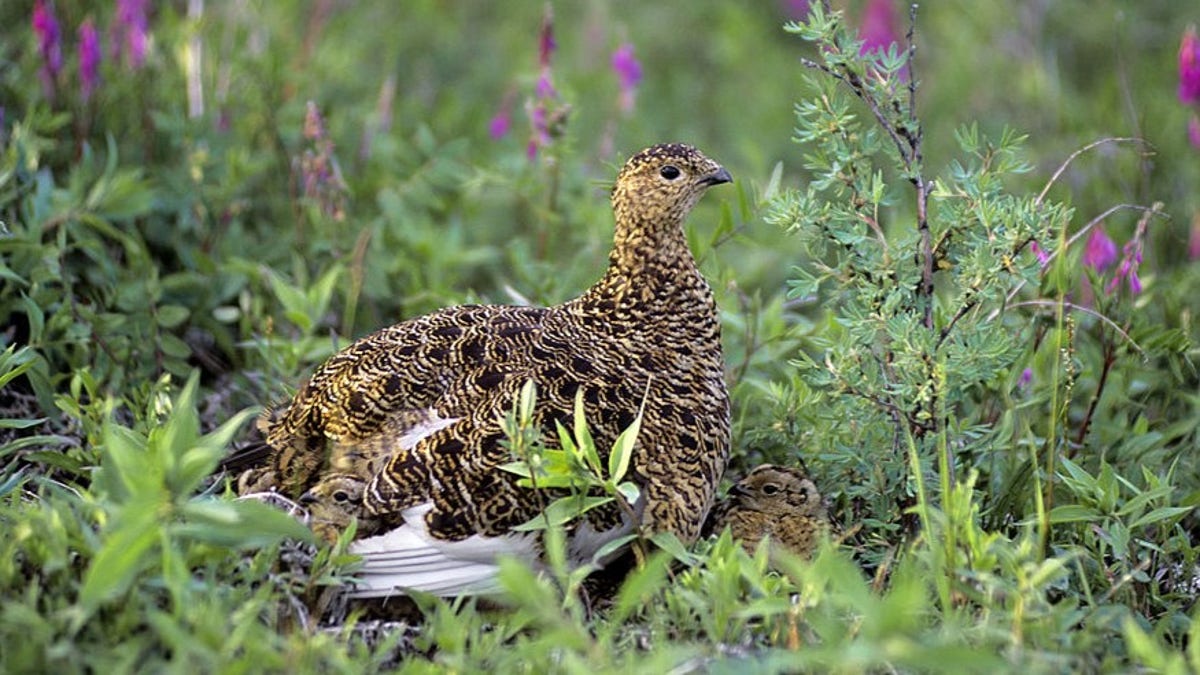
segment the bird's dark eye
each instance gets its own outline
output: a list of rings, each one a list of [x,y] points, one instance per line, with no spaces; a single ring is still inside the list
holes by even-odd
[[[770,496],[779,493],[779,488],[774,485],[768,484],[762,488],[763,494]]]
[[[660,169],[660,174],[664,179],[673,180],[677,178],[681,175],[681,171],[676,166],[667,164]]]
[[[342,503],[349,501],[350,498],[348,493],[339,489],[338,491],[334,492],[332,496],[335,502]]]

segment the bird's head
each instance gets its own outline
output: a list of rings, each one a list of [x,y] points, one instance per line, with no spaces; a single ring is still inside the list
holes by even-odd
[[[349,513],[357,510],[362,504],[362,500],[367,482],[358,475],[347,473],[333,473],[325,476],[299,499],[300,503],[306,505],[316,505],[341,509]]]
[[[754,469],[731,488],[730,493],[740,507],[774,515],[797,514],[819,516],[824,514],[824,505],[815,484],[799,469],[765,464]]]
[[[691,146],[673,143],[656,145],[641,151],[629,159],[619,173],[613,192],[612,198],[618,224],[635,224],[645,227],[679,226],[705,191],[711,186],[731,182],[732,178],[726,169]]]

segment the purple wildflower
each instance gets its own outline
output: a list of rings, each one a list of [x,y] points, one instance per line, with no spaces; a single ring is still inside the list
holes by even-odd
[[[550,68],[551,57],[557,46],[553,32],[553,14],[551,6],[546,4],[539,36],[539,65],[544,69]]]
[[[1188,123],[1188,138],[1191,145],[1195,148],[1200,149],[1200,118],[1193,114]]]
[[[147,0],[117,0],[116,14],[112,28],[113,50],[113,59],[117,58],[124,54],[125,63],[132,69],[138,69],[143,65],[145,60],[148,30],[147,11]]]
[[[1142,286],[1138,273],[1139,266],[1143,261],[1143,247],[1149,218],[1143,218],[1138,224],[1133,236],[1123,247],[1121,261],[1115,274],[1105,287],[1105,291],[1110,294],[1117,290],[1123,280],[1127,283],[1130,293],[1134,295],[1141,294]]]
[[[1040,265],[1044,266],[1049,262],[1050,258],[1049,253],[1040,247],[1037,241],[1031,241],[1031,251],[1034,253],[1038,260]]]
[[[316,104],[310,100],[307,104],[303,128],[303,137],[308,140],[310,145],[297,160],[302,195],[316,203],[324,215],[340,222],[345,219],[345,195],[347,191],[334,151],[334,144],[328,135],[325,123]]]
[[[1182,39],[1179,54],[1179,73],[1178,96],[1181,102],[1188,104],[1194,104],[1200,102],[1200,39],[1197,35],[1196,28],[1193,24],[1186,29]]]
[[[494,140],[499,140],[506,136],[511,126],[511,115],[510,110],[506,107],[502,107],[492,118],[489,122],[489,136]]]
[[[1117,251],[1115,243],[1108,236],[1101,227],[1095,227],[1089,237],[1083,256],[1083,264],[1099,272],[1111,266],[1117,257]]]
[[[526,102],[526,110],[531,126],[531,135],[527,147],[527,155],[531,160],[535,159],[540,148],[549,145],[556,134],[551,129],[556,127],[555,121],[561,121],[565,116],[566,107],[556,105],[552,111],[550,105],[559,95],[553,84],[551,65],[552,57],[556,47],[553,30],[553,15],[551,6],[546,4],[539,35],[539,49],[538,54],[539,74],[535,87],[534,98]]]
[[[553,84],[549,67],[543,69],[539,76],[535,86],[535,95],[540,98],[548,98],[556,96],[557,92]]]
[[[1115,274],[1105,287],[1105,291],[1110,294],[1118,288],[1122,280],[1127,281],[1130,292],[1135,295],[1139,294],[1143,289],[1137,273],[1139,266],[1143,260],[1141,232],[1137,232],[1123,247],[1121,261]]]
[[[532,134],[527,147],[527,154],[530,160],[535,159],[539,148],[550,143],[549,129],[547,119],[547,111],[544,102],[540,102],[527,108],[527,113],[531,122]]]
[[[809,14],[810,8],[810,4],[809,0],[784,0],[781,2],[784,13],[789,17],[793,19],[805,19]]]
[[[869,0],[864,12],[858,37],[864,41],[859,53],[864,55],[876,51],[887,51],[891,45],[898,42],[898,23],[895,8],[892,0]]]
[[[44,0],[36,0],[32,17],[32,26],[38,42],[38,48],[43,62],[39,73],[47,98],[53,98],[55,90],[55,83],[62,68],[61,33],[58,22],[54,15],[52,7],[48,7]]]
[[[99,85],[99,68],[102,57],[99,34],[90,16],[80,26],[78,32],[79,39],[78,50],[81,91],[81,97],[86,103]]]
[[[1017,385],[1018,389],[1024,389],[1029,386],[1033,378],[1033,372],[1031,368],[1025,368],[1022,372]]]
[[[642,68],[634,53],[633,44],[625,43],[615,50],[611,59],[611,65],[618,78],[620,93],[620,109],[626,113],[631,112],[634,106],[637,88],[642,78]]]

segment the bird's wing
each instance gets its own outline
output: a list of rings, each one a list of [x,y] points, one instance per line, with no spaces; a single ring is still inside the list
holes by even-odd
[[[415,590],[442,596],[485,593],[497,590],[498,557],[509,554],[533,562],[537,557],[537,540],[534,534],[512,534],[498,537],[474,536],[457,541],[438,540],[430,535],[425,524],[425,516],[432,508],[431,502],[403,511],[404,524],[384,534],[356,541],[350,546],[350,552],[363,556],[363,564],[350,596],[357,598],[383,597],[407,590]]]

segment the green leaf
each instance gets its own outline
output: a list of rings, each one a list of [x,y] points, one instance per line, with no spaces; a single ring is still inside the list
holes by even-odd
[[[147,508],[139,512],[131,510],[127,512],[132,518],[123,520],[115,530],[106,532],[101,546],[84,575],[83,584],[80,594],[80,602],[88,612],[92,612],[104,602],[122,594],[130,587],[139,573],[149,565],[153,558],[151,554],[162,534],[154,508]]]
[[[638,485],[630,481],[626,481],[617,485],[616,490],[625,500],[631,506],[635,504],[640,497],[640,489]]]
[[[628,544],[632,541],[638,538],[638,534],[628,534],[614,539],[608,542],[599,548],[593,556],[592,560],[597,563]]]
[[[1092,508],[1076,504],[1064,505],[1056,507],[1050,512],[1049,517],[1050,522],[1054,524],[1078,522],[1094,522],[1102,519],[1101,514],[1096,510]]]
[[[187,320],[190,315],[190,310],[185,307],[177,305],[164,305],[157,308],[155,314],[156,321],[159,326],[166,329],[172,329],[181,325]]]
[[[594,508],[612,501],[613,497],[608,496],[572,495],[559,498],[549,504],[543,514],[513,528],[517,531],[526,531],[539,530],[562,525]]]
[[[638,415],[628,427],[622,431],[614,443],[609,459],[609,479],[614,482],[619,481],[625,476],[630,463],[640,430],[642,415],[640,411]]]
[[[1194,509],[1191,507],[1160,507],[1142,516],[1129,525],[1130,529],[1134,529],[1165,520],[1181,517]]]
[[[312,532],[298,520],[279,510],[253,499],[245,499],[232,501],[204,498],[190,501],[180,508],[184,522],[171,525],[171,533],[176,536],[221,546],[237,548],[252,548],[270,545],[286,539],[294,539],[312,543],[314,539]]]
[[[693,565],[697,564],[698,560],[697,556],[688,551],[686,547],[673,533],[664,531],[653,534],[650,539],[654,544],[671,555],[675,559],[687,565]]]
[[[583,386],[581,385],[576,392],[574,407],[574,431],[578,452],[583,458],[587,465],[597,477],[601,474],[601,464],[594,440],[589,431],[584,412],[583,397]]]
[[[47,418],[37,418],[35,419],[0,419],[0,428],[21,429],[31,428],[45,422]]]

